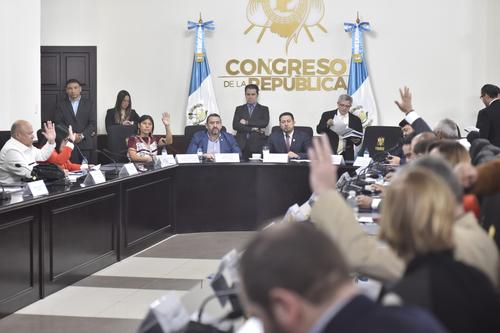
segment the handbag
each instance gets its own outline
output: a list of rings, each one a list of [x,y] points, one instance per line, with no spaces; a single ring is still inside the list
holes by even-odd
[[[63,171],[57,166],[53,164],[40,164],[35,166],[34,166],[32,171],[32,175],[35,179],[36,180],[53,181],[58,180],[65,178],[65,175]]]

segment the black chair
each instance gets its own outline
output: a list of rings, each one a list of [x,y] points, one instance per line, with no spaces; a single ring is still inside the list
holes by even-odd
[[[10,131],[0,131],[0,149],[4,146],[7,141],[11,138],[11,135]]]
[[[375,155],[380,156],[384,154],[384,152],[395,154],[397,149],[399,148],[399,143],[401,142],[402,136],[401,128],[397,126],[370,126],[365,129],[362,145],[358,155],[362,155],[367,148],[372,159]]]
[[[136,126],[114,125],[109,128],[108,133],[108,149],[113,157],[117,162],[124,163],[128,162],[127,153],[127,143],[126,139],[131,136],[136,134]]]
[[[304,132],[305,133],[310,137],[312,137],[314,132],[312,128],[307,126],[295,126],[294,129],[300,131]],[[273,126],[271,130],[271,132],[280,131],[280,126]]]

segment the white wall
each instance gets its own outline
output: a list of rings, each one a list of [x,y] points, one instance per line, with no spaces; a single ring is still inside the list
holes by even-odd
[[[0,130],[10,130],[11,124],[18,119],[30,120],[36,129],[40,123],[40,4],[40,0],[0,0],[0,99],[1,103],[0,118]]]
[[[480,108],[479,89],[485,83],[500,84],[500,47],[497,41],[500,34],[500,2],[495,0],[430,0],[408,1],[384,0],[352,0],[348,2],[324,0],[326,9],[322,24],[329,32],[325,34],[316,29],[312,29],[315,40],[312,44],[303,33],[298,44],[291,46],[287,56],[284,51],[284,40],[268,32],[260,44],[255,43],[259,31],[253,30],[246,36],[242,34],[249,24],[245,12],[248,0],[220,0],[216,1],[190,0],[181,1],[163,0],[44,0],[42,4],[41,45],[97,45],[98,112],[99,132],[104,133],[104,111],[114,105],[116,94],[121,88],[131,92],[134,108],[141,114],[152,114],[158,122],[162,111],[168,111],[173,115],[173,133],[182,135],[194,44],[194,34],[187,31],[186,20],[196,20],[200,10],[205,19],[215,20],[216,30],[207,37],[208,56],[213,76],[225,75],[225,63],[232,58],[342,58],[348,61],[350,56],[350,36],[343,31],[343,21],[354,21],[356,10],[360,10],[361,18],[370,21],[375,32],[366,35],[368,66],[378,104],[381,124],[395,125],[403,117],[392,102],[398,97],[398,87],[409,85],[413,92],[415,109],[433,125],[442,117],[450,117],[463,126],[474,124],[477,112]],[[322,112],[334,108],[337,96],[345,91],[329,92],[287,92],[278,91],[261,93],[261,103],[270,106],[272,122],[276,123],[278,114],[283,111],[292,111],[301,125],[315,126]],[[223,88],[223,79],[215,78],[214,84],[223,120],[229,128],[235,106],[244,102],[242,88]]]

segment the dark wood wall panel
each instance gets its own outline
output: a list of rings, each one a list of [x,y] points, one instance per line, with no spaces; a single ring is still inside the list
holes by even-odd
[[[0,317],[1,317],[37,300],[40,295],[39,262],[40,258],[39,249],[39,221],[37,211],[37,206],[28,208],[2,215],[0,226],[0,274],[1,278],[0,289]]]

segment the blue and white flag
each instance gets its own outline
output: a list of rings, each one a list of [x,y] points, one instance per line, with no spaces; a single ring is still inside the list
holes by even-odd
[[[195,52],[193,61],[191,79],[186,114],[186,125],[197,125],[205,123],[207,115],[213,113],[219,113],[217,103],[211,78],[211,75],[205,48],[205,30],[214,30],[214,25],[213,21],[204,22],[200,19],[198,23],[188,21],[188,30],[196,29],[196,39]]]
[[[378,121],[378,114],[374,96],[369,77],[365,59],[363,40],[363,32],[372,30],[368,22],[360,22],[358,17],[355,23],[344,23],[344,28],[346,32],[352,32],[352,54],[351,59],[347,93],[353,98],[353,107],[350,111],[359,117],[363,124],[363,128],[372,125],[377,125]]]

